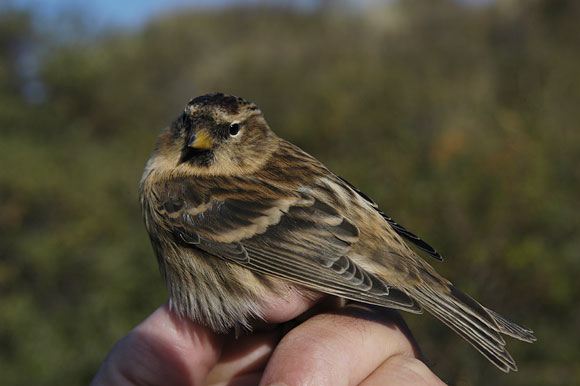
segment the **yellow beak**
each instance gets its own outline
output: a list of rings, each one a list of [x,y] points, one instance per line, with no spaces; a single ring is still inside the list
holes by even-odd
[[[206,130],[202,129],[197,132],[196,134],[191,137],[189,141],[188,146],[195,149],[206,150],[212,148],[213,142],[211,137]]]

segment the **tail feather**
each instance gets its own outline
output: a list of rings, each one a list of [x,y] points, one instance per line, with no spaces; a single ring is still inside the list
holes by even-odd
[[[501,333],[505,334],[514,338],[530,343],[535,342],[537,339],[533,334],[532,330],[515,322],[514,322],[490,309],[486,308],[486,310],[495,320],[499,328]]]
[[[416,299],[421,305],[425,309],[465,339],[489,360],[500,369],[505,372],[518,370],[515,362],[505,347],[505,342],[500,333],[515,337],[528,342],[535,341],[531,330],[512,322],[500,315],[482,306],[467,295],[451,286],[446,289],[440,291],[426,285],[421,285],[409,290],[410,295]]]

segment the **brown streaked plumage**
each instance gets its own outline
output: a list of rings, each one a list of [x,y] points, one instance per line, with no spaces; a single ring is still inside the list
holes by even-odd
[[[260,110],[253,104],[241,98],[220,94],[209,94],[191,100],[180,117],[162,133],[145,169],[140,185],[142,207],[147,229],[168,287],[171,307],[179,313],[207,325],[217,332],[226,332],[232,328],[249,327],[250,320],[261,317],[261,298],[269,292],[281,292],[291,286],[306,291],[313,290],[353,300],[418,313],[424,308],[464,338],[503,371],[517,370],[515,363],[505,348],[504,334],[529,342],[536,341],[531,331],[486,308],[455,288],[418,255],[406,242],[411,243],[434,258],[441,260],[439,253],[428,244],[385,215],[371,199],[296,146],[276,136],[268,126]]]

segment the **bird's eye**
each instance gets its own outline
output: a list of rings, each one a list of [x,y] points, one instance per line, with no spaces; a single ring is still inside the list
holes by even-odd
[[[230,136],[237,136],[239,132],[239,124],[237,123],[232,123],[230,126],[229,130]]]

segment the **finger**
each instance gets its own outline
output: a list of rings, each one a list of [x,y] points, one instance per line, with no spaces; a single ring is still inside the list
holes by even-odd
[[[261,301],[261,307],[262,319],[268,324],[283,323],[297,317],[310,309],[321,300],[329,297],[319,292],[310,290],[304,287],[292,286],[285,292],[281,294],[276,293],[268,294],[263,297]]]
[[[359,386],[411,386],[415,385],[428,386],[444,386],[445,384],[420,360],[409,356],[401,355],[396,355],[389,358],[366,379]]]
[[[223,338],[213,333],[208,329],[185,318],[179,318],[164,305],[158,309],[150,316],[114,346],[93,380],[92,385],[181,385],[203,384],[208,373],[218,360],[223,342]]]
[[[420,356],[400,315],[395,311],[383,308],[354,304],[343,308],[340,312],[321,314],[315,316],[297,327],[284,337],[274,352],[265,370],[261,385],[267,385],[278,382],[288,385],[357,385],[361,382],[387,359],[395,355]]]
[[[245,335],[238,338],[230,337],[226,342],[223,348],[221,357],[216,365],[210,372],[205,383],[209,385],[229,384],[257,384],[262,374],[263,370],[282,334],[280,327],[279,329],[263,332],[255,333],[251,335]]]
[[[254,323],[255,332],[250,335],[244,335],[236,339],[231,336],[227,339],[222,351],[222,356],[207,378],[207,384],[215,385],[237,381],[245,385],[248,378],[258,376],[258,381],[273,351],[283,335],[300,323],[295,320],[305,320],[315,314],[336,309],[339,305],[344,306],[343,299],[325,296],[322,301],[312,296],[305,296],[295,292],[282,297],[268,299],[270,309],[267,316],[271,320],[283,321],[301,312],[299,316],[294,320],[278,325],[259,323]],[[247,383],[255,385],[257,381]],[[318,302],[315,306],[311,307],[314,302]],[[302,312],[305,308],[307,312]]]

